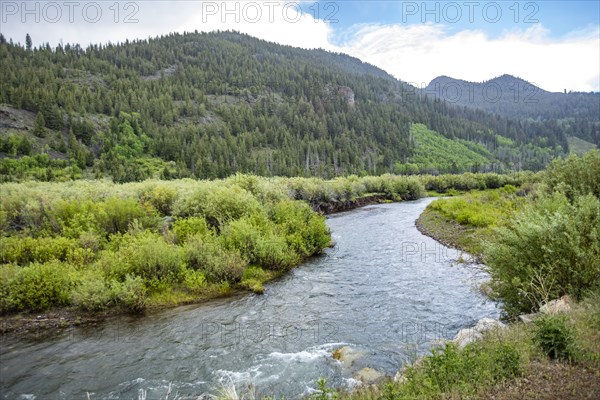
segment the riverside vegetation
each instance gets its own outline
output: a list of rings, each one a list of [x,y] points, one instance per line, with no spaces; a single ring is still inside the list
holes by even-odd
[[[500,300],[506,317],[512,319],[521,313],[533,312],[550,300],[567,294],[578,301],[569,312],[542,316],[530,324],[510,324],[507,329],[493,331],[462,349],[451,342],[432,350],[430,354],[405,368],[400,379],[362,388],[351,394],[336,393],[336,397],[354,399],[413,399],[452,398],[517,399],[532,397],[554,399],[593,398],[600,390],[600,215],[600,153],[593,151],[582,157],[573,156],[552,161],[545,172],[534,176],[519,189],[512,187],[491,191],[470,193],[463,196],[437,200],[430,204],[418,223],[421,230],[464,250],[477,253],[485,262],[491,277],[490,287],[486,291],[492,298]],[[452,238],[451,231],[459,238]]]
[[[426,190],[470,189],[519,184],[527,175],[466,174],[461,176],[437,176],[405,177],[390,175],[361,178],[354,176],[327,181],[314,178],[265,178],[249,175],[236,175],[224,180],[212,181],[179,180],[118,184],[107,181],[76,181],[60,183],[6,183],[1,186],[0,215],[0,292],[0,312],[5,313],[39,311],[54,308],[65,308],[86,311],[118,310],[136,312],[155,306],[179,304],[227,294],[235,289],[248,289],[258,293],[263,291],[262,282],[273,278],[330,245],[330,235],[323,216],[313,210],[336,211],[371,202],[410,200],[422,197]]]

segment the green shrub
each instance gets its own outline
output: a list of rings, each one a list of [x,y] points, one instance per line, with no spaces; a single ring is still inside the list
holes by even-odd
[[[114,296],[116,304],[124,309],[135,313],[142,312],[146,307],[146,290],[143,279],[139,277],[128,275],[123,282],[116,282],[113,284]]]
[[[143,204],[147,204],[154,208],[160,215],[164,216],[171,215],[172,209],[176,199],[177,199],[177,192],[172,188],[165,186],[155,186],[146,189],[140,196],[140,200]]]
[[[15,263],[21,265],[27,265],[33,262],[44,263],[53,260],[65,261],[70,252],[76,247],[77,243],[75,240],[62,237],[53,238],[51,237],[35,238],[29,237],[6,237],[0,239],[0,263]]]
[[[136,220],[140,221],[144,227],[156,227],[158,223],[159,219],[152,213],[146,210],[138,203],[132,199],[125,199],[112,197],[105,200],[103,205],[104,213],[97,214],[100,221],[100,225],[107,234],[123,233],[127,232],[131,223]]]
[[[0,313],[4,313],[10,311],[14,309],[12,302],[12,291],[13,281],[18,272],[21,268],[16,265],[4,264],[0,264]]]
[[[132,240],[124,251],[127,255],[126,262],[131,266],[130,269],[135,275],[141,277],[147,281],[155,280],[170,282],[176,282],[180,281],[183,266],[180,248],[174,245],[167,243],[162,237],[156,236],[144,236]]]
[[[199,217],[203,216],[209,225],[215,227],[220,228],[228,222],[236,220],[260,210],[260,204],[251,193],[237,186],[229,187],[214,185],[205,185],[177,205],[175,213],[178,217],[189,217],[194,216]]]
[[[546,355],[552,359],[563,359],[570,360],[574,358],[576,353],[575,336],[572,327],[568,324],[566,315],[546,315],[534,321],[535,327],[533,339],[536,344],[542,349]]]
[[[100,203],[96,203],[90,200],[59,200],[53,206],[51,212],[60,228],[60,235],[71,238],[77,238],[85,232],[90,232],[103,233],[102,228],[100,225],[103,219],[107,218],[105,209]]]
[[[70,304],[72,281],[72,275],[69,267],[66,265],[57,261],[50,261],[52,262],[42,264],[38,263],[33,263],[26,267],[21,267],[7,283],[8,289],[8,309],[19,310],[31,310],[35,311],[44,310],[54,306],[64,306]]]
[[[94,273],[90,273],[83,276],[81,280],[73,290],[72,295],[72,303],[79,308],[90,311],[99,311],[107,309],[112,303],[114,299],[114,294],[113,285],[105,280],[103,276]]]
[[[203,236],[209,232],[205,219],[201,217],[189,217],[191,218],[180,219],[176,220],[173,224],[172,229],[176,236],[177,243],[182,244],[186,242],[188,238],[192,236],[197,235]]]
[[[206,240],[200,237],[194,237],[185,244],[183,251],[186,264],[190,269],[197,270],[201,270],[205,275],[208,282],[217,283],[227,281],[234,283],[241,281],[247,263],[235,249],[225,249],[218,240]]]
[[[301,260],[298,254],[289,248],[287,243],[284,237],[272,234],[261,238],[257,241],[253,259],[250,261],[254,264],[257,264],[268,269],[275,270],[284,270],[300,262]]]
[[[593,150],[580,157],[574,154],[564,159],[557,159],[552,161],[548,166],[544,174],[543,181],[548,186],[548,194],[557,191],[563,192],[572,202],[578,196],[593,194],[596,198],[600,198],[600,151]]]
[[[102,252],[95,266],[102,271],[106,279],[122,281],[126,278],[126,276],[133,273],[131,266],[127,261],[128,259],[128,253],[125,251],[106,250]]]
[[[207,287],[207,281],[206,276],[203,271],[197,270],[189,269],[184,272],[184,284],[186,288],[192,292],[198,293]]]
[[[255,225],[251,219],[247,218],[242,218],[226,225],[222,230],[220,238],[221,242],[226,249],[237,251],[247,260],[251,263],[256,259],[256,249],[261,236],[261,232]]]
[[[255,266],[249,266],[244,272],[243,276],[243,280],[248,280],[252,279],[256,280],[261,281],[261,282],[266,280],[268,276],[267,272],[262,269],[261,267]]]
[[[406,379],[404,384],[395,386],[390,384],[386,391],[394,398],[445,398],[452,394],[470,398],[475,396],[482,389],[520,375],[525,361],[516,345],[509,341],[498,341],[485,339],[466,346],[462,351],[454,343],[448,343],[442,348],[432,350],[430,355],[424,356],[421,363],[407,368],[404,375]]]
[[[299,201],[283,201],[271,207],[271,218],[285,233],[287,242],[294,252],[302,257],[306,257],[319,252],[330,244],[331,240],[330,232],[326,225],[325,218],[313,212],[307,204]]]
[[[528,206],[504,227],[496,228],[493,238],[485,247],[485,261],[489,268],[492,279],[491,285],[495,297],[502,300],[504,310],[510,315],[531,311],[547,300],[560,297],[565,294],[570,294],[579,299],[588,290],[598,287],[600,280],[600,220],[600,200],[590,195],[578,198],[574,204],[570,204],[564,195],[557,193],[550,197],[542,197],[534,204]]]

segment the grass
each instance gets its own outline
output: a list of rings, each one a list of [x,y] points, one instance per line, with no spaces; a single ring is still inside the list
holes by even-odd
[[[522,192],[513,186],[509,185],[502,188],[479,191],[462,192],[463,194],[455,190],[450,190],[450,197],[433,201],[419,217],[416,224],[420,231],[426,235],[434,238],[447,246],[459,249],[471,254],[480,259],[483,251],[482,242],[493,234],[492,228],[501,224],[508,220],[527,203],[527,199],[521,195]]]

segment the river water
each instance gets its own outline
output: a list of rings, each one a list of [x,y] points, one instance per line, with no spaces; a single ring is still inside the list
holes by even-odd
[[[477,267],[456,263],[458,253],[421,234],[413,224],[431,199],[423,199],[413,202],[375,205],[330,216],[328,222],[337,245],[293,270],[284,277],[268,284],[264,295],[245,294],[198,305],[179,307],[145,316],[114,319],[97,327],[73,328],[60,335],[41,339],[4,337],[0,347],[1,398],[46,399],[93,399],[186,399],[192,399],[234,386],[238,394],[248,393],[248,386],[259,396],[274,396],[295,399],[310,394],[318,378],[325,377],[330,385],[349,389],[357,385],[356,374],[365,367],[391,376],[406,362],[427,351],[440,339],[451,339],[459,329],[472,326],[483,316],[499,317],[499,308],[479,294],[477,287],[487,277]],[[332,351],[346,346],[342,362],[333,357]]]

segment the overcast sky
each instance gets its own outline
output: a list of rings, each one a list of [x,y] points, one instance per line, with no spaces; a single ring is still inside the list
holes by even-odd
[[[349,54],[380,67],[400,79],[422,87],[439,74],[472,81],[483,81],[506,73],[521,77],[547,90],[600,91],[600,1],[458,1],[454,2],[392,1],[195,1],[14,1],[0,0],[0,31],[8,39],[23,43],[26,33],[31,34],[35,46],[48,42],[53,46],[60,42],[81,44],[114,42],[184,31],[238,30],[273,42],[307,48],[320,48]]]

